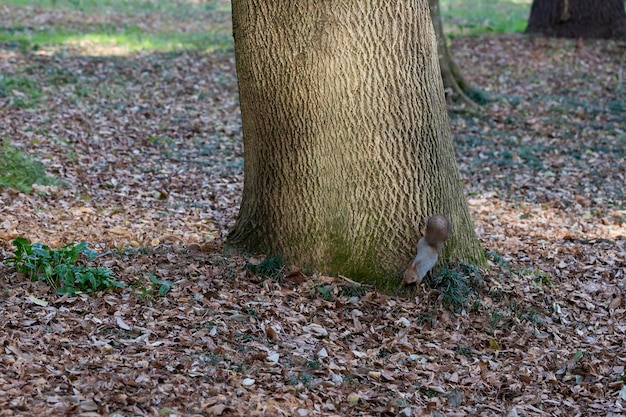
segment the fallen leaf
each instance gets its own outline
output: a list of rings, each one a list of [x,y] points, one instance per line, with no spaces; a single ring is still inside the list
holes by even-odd
[[[29,298],[30,301],[37,305],[44,307],[48,306],[49,303],[46,301],[38,298],[32,295],[30,295]]]

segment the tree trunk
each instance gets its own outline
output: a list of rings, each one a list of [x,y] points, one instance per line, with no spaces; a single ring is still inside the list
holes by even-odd
[[[464,77],[460,69],[454,60],[447,46],[447,40],[443,28],[439,4],[439,0],[429,0],[430,11],[437,40],[437,47],[442,78],[446,94],[450,101],[460,102],[475,108],[477,104],[486,102],[485,94],[477,88],[471,85]]]
[[[437,58],[436,42],[426,0],[361,1],[279,0],[232,0],[235,51],[244,138],[244,190],[239,216],[229,239],[230,244],[270,255],[283,255],[288,262],[323,272],[343,274],[371,282],[399,275],[414,255],[420,228],[430,214],[443,213],[451,219],[454,228],[446,252],[458,259],[481,261],[483,255],[473,229],[457,169]]]
[[[557,37],[580,38],[621,38],[626,36],[626,14],[623,0],[534,0],[532,5],[526,33]]]

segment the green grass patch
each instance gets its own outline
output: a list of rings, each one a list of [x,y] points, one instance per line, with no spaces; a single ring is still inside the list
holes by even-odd
[[[61,29],[46,29],[35,31],[17,31],[5,28],[0,29],[0,41],[13,45],[24,51],[35,51],[52,46],[63,48],[75,48],[84,49],[86,53],[94,53],[98,55],[122,55],[138,51],[159,52],[168,52],[182,50],[204,50],[214,52],[223,52],[233,49],[233,40],[228,27],[218,27],[201,32],[189,33],[170,32],[147,33],[136,27],[132,27],[121,29],[104,28],[88,28],[84,31]]]
[[[41,88],[37,82],[23,75],[12,75],[0,74],[0,99],[6,99],[10,105],[19,108],[30,108],[35,105],[42,94]]]
[[[75,45],[80,46],[97,47],[104,49],[109,48],[113,52],[129,53],[139,51],[167,52],[187,49],[215,51],[226,51],[233,47],[232,36],[224,30],[210,30],[200,33],[180,33],[170,32],[150,33],[142,32],[138,27],[132,27],[118,32],[92,32],[68,36],[64,44],[70,46]]]
[[[31,192],[33,184],[44,185],[42,186],[59,185],[60,181],[46,175],[45,166],[40,162],[34,160],[27,154],[13,147],[4,141],[0,146],[0,187],[17,189],[22,192]]]
[[[137,16],[154,13],[168,15],[179,19],[186,18],[208,13],[230,13],[230,0],[209,0],[198,2],[183,0],[61,0],[3,0],[3,4],[16,6],[44,8],[48,9],[81,12],[96,15],[106,14],[113,15]]]
[[[86,54],[99,55],[122,55],[138,51],[157,52],[166,52],[190,49],[217,52],[232,50],[233,44],[230,16],[230,2],[223,0],[211,0],[199,3],[183,0],[162,0],[140,1],[112,0],[9,0],[5,3],[14,7],[39,7],[38,12],[57,11],[58,18],[38,27],[25,26],[17,19],[12,26],[0,28],[0,42],[24,51],[37,50],[44,48],[72,48],[72,52],[77,48],[84,50]],[[101,16],[107,16],[106,22],[116,22],[122,20],[124,24],[104,23],[79,23],[93,21],[90,16],[96,21],[102,22]],[[67,16],[58,15],[58,11],[66,12]],[[76,16],[76,12],[84,16]]]
[[[88,16],[110,16],[112,22],[120,18],[129,20],[125,27],[111,24],[87,24],[69,29],[62,19],[47,26],[35,28],[21,26],[19,21],[15,21],[15,26],[0,28],[0,42],[7,42],[25,50],[35,50],[49,46],[84,47],[87,53],[96,53],[100,55],[117,55],[139,51],[163,52],[190,49],[214,51],[218,52],[232,50],[233,44],[230,16],[231,9],[230,2],[225,0],[209,0],[202,2],[194,2],[186,0],[141,0],[137,1],[117,0],[4,0],[6,4],[15,7],[39,7],[43,12],[53,10],[84,14]],[[532,0],[441,0],[440,4],[445,32],[451,36],[475,35],[485,33],[501,33],[520,32],[525,30]],[[169,23],[149,30],[143,29],[142,21],[153,21],[155,15],[161,16]],[[192,28],[188,31],[178,31],[173,28]],[[206,21],[206,26],[197,24]]]
[[[470,302],[477,294],[477,288],[484,284],[479,267],[471,264],[460,263],[459,265],[451,266],[446,264],[437,269],[435,274],[431,274],[430,282],[433,288],[437,289],[440,293],[439,297],[443,305],[456,312],[460,312],[463,308],[469,308]]]
[[[50,28],[35,30],[30,28],[16,27],[0,27],[0,42],[11,44],[23,50],[38,50],[42,44],[63,44],[69,36],[73,35],[77,32],[60,28],[58,29]]]
[[[439,0],[444,27],[444,31],[447,35],[452,37],[468,35],[477,35],[485,33],[510,33],[521,32],[525,30],[530,11],[532,0]]]
[[[285,276],[285,272],[287,267],[284,263],[282,256],[276,256],[272,257],[269,257],[260,262],[258,265],[251,264],[247,264],[247,269],[253,274],[261,277],[270,279],[274,280],[278,282],[283,282]]]

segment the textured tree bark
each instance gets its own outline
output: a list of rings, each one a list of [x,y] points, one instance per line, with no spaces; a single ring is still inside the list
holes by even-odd
[[[464,77],[461,70],[456,63],[448,49],[440,12],[439,0],[429,0],[430,12],[437,40],[437,45],[439,61],[444,88],[448,97],[453,101],[460,102],[474,108],[480,102],[485,101],[484,94],[477,88],[471,85]]]
[[[483,256],[469,215],[456,164],[437,56],[437,46],[426,0],[339,0],[333,1],[311,0],[232,0],[235,50],[244,138],[244,191],[239,215],[228,242],[232,245],[271,255],[283,255],[288,261],[309,269],[345,274],[354,278],[368,280],[399,275],[414,255],[420,229],[428,215],[441,212],[451,219],[454,228],[447,250],[454,258],[480,260]]]
[[[626,37],[626,14],[623,0],[534,0],[532,5],[526,33],[537,34],[554,37],[583,38],[621,38]]]

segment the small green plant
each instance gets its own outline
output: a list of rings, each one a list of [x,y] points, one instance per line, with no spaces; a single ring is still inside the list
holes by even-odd
[[[437,391],[433,390],[423,386],[420,386],[418,389],[419,392],[427,398],[433,398],[438,397],[442,394]]]
[[[416,322],[421,326],[423,326],[427,324],[434,325],[435,319],[435,313],[432,311],[428,311],[424,313],[418,313],[417,317],[416,318]]]
[[[223,357],[212,352],[211,351],[203,360],[213,366],[215,366],[219,364],[219,363],[223,361]]]
[[[301,383],[304,387],[308,389],[313,381],[314,377],[310,373],[306,372],[301,372],[300,374],[294,375],[290,378],[290,384],[295,386]]]
[[[246,362],[240,361],[232,365],[228,368],[232,370],[233,370],[237,373],[242,374],[246,373],[249,370],[250,366],[245,363]]]
[[[350,386],[353,386],[357,384],[357,380],[355,380],[354,376],[346,373],[347,374],[342,374],[343,383]]]
[[[272,256],[274,257],[269,257],[260,262],[258,265],[248,264],[247,267],[250,272],[256,275],[274,280],[280,283],[284,281],[284,272],[286,267],[284,264],[282,256]]]
[[[537,278],[537,282],[543,286],[552,287],[552,285],[551,278],[549,274],[537,268],[535,271],[535,275]]]
[[[305,366],[313,370],[318,370],[322,368],[322,365],[318,359],[314,358],[306,361]]]
[[[458,354],[471,358],[472,354],[473,354],[473,350],[471,347],[467,346],[457,346],[452,350]]]
[[[489,326],[492,331],[495,330],[500,327],[502,322],[505,318],[505,316],[502,312],[494,310],[495,311],[492,311],[488,321]]]
[[[364,286],[356,283],[349,283],[341,286],[340,293],[341,296],[353,297],[357,297],[359,298],[365,295],[367,291]]]
[[[518,318],[524,321],[527,321],[534,324],[541,325],[545,324],[545,323],[540,314],[536,312],[532,311],[528,311],[530,312],[522,313],[518,314]]]
[[[377,354],[376,356],[379,358],[383,359],[391,355],[392,353],[391,351],[384,349],[380,349]]]
[[[333,289],[332,285],[326,284],[318,284],[311,287],[310,294],[313,299],[319,294],[325,301],[333,301],[334,299],[333,293]]]
[[[150,283],[148,287],[143,284],[143,283],[139,278],[135,278],[134,286],[133,284],[130,287],[134,294],[138,296],[141,300],[148,301],[166,295],[170,290],[174,283],[169,281],[165,281],[157,279],[155,275],[148,273],[148,277],[150,281]]]
[[[505,299],[506,295],[506,293],[500,288],[493,288],[489,293],[489,297],[496,302],[500,302]]]
[[[501,256],[498,252],[494,251],[486,251],[485,253],[487,258],[500,265],[501,267],[505,268],[510,269],[510,265],[508,261]]]
[[[530,278],[534,284],[538,287],[544,287],[542,286],[551,287],[552,285],[551,278],[549,274],[545,272],[538,268],[530,269],[529,267],[524,269],[520,270],[520,274],[525,277]]]
[[[112,270],[101,267],[94,267],[87,265],[95,260],[98,253],[87,248],[88,244],[84,242],[77,244],[69,244],[54,250],[41,243],[30,244],[26,238],[18,237],[12,242],[16,249],[14,256],[8,258],[6,262],[14,267],[16,271],[20,272],[33,281],[42,280],[57,289],[57,293],[73,295],[80,291],[92,293],[113,288],[123,288],[124,284],[114,279]]]
[[[133,294],[134,294],[143,300],[147,300],[149,298],[148,289],[139,278],[135,278],[134,283],[130,285],[130,288]]]

